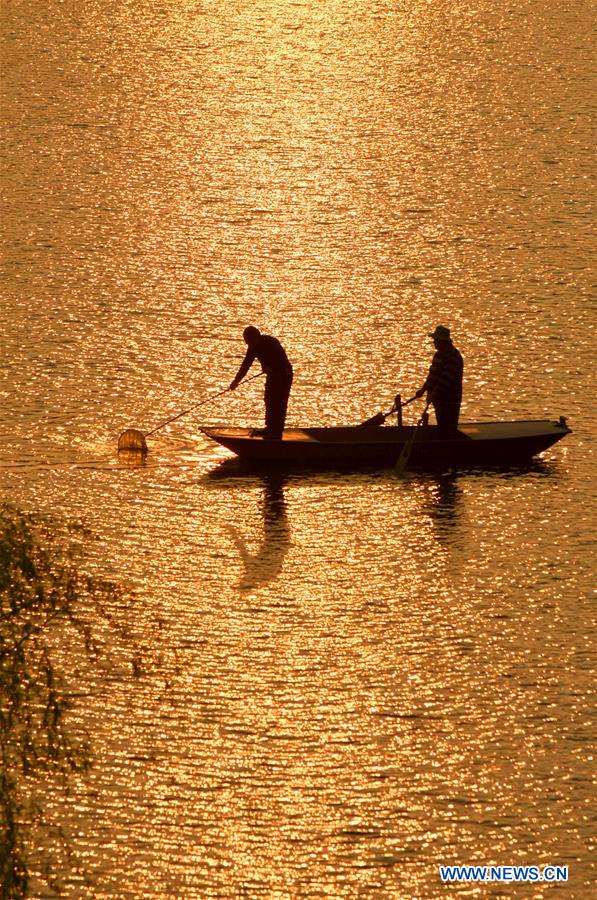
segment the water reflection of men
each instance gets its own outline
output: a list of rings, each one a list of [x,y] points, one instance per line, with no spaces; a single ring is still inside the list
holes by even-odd
[[[439,430],[446,433],[457,431],[462,395],[463,369],[463,360],[461,354],[454,345],[451,338],[449,329],[439,324],[429,336],[433,339],[436,350],[425,383],[416,393],[415,397],[420,397],[427,391],[428,399],[433,405]]]
[[[281,571],[284,559],[291,542],[284,491],[285,479],[281,476],[269,476],[263,479],[263,493],[261,503],[261,509],[263,517],[263,538],[257,553],[251,554],[243,538],[234,526],[227,526],[244,565],[244,573],[238,585],[239,589],[244,592],[269,582],[276,578]]]
[[[459,477],[455,472],[430,476],[425,482],[427,502],[423,506],[423,510],[430,518],[436,539],[446,550],[455,551],[463,542],[463,532],[465,511],[463,505],[463,492],[458,483]]]
[[[230,390],[234,390],[247,373],[255,359],[259,361],[266,374],[264,398],[265,404],[265,429],[254,430],[252,434],[260,434],[266,439],[281,439],[285,421],[289,396],[293,378],[293,370],[285,351],[280,342],[274,337],[262,334],[255,326],[249,326],[243,330],[243,338],[248,347],[245,357],[235,377],[230,385]]]

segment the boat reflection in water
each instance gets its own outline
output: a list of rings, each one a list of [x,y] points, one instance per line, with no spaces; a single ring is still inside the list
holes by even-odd
[[[265,473],[258,468],[249,467],[238,459],[228,459],[205,476],[207,481],[216,481],[223,488],[258,488],[262,491],[259,503],[262,531],[256,548],[257,533],[246,538],[239,528],[229,522],[224,526],[242,562],[243,572],[235,587],[243,594],[274,581],[281,574],[285,558],[292,542],[285,491],[290,483],[313,482],[340,487],[364,486],[368,484],[405,486],[404,475],[397,476],[392,470],[371,471],[358,473],[332,472],[295,472],[289,475],[276,470]],[[436,473],[415,472],[407,474],[407,479],[415,489],[413,515],[421,514],[429,520],[438,545],[456,568],[477,551],[475,499],[482,481],[488,480],[487,490],[492,490],[496,481],[542,476],[547,477],[554,473],[553,466],[543,461],[534,461],[518,467],[497,466],[474,469],[451,469]],[[467,495],[470,490],[473,508],[468,510]]]

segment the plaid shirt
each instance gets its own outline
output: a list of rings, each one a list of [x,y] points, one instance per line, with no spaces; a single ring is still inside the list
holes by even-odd
[[[450,342],[445,349],[437,350],[434,355],[423,389],[432,394],[435,399],[449,403],[461,402],[462,396],[463,362],[461,354],[454,345]]]

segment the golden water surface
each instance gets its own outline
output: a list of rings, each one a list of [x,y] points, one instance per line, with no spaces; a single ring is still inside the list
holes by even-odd
[[[514,0],[138,0],[7,1],[2,9],[3,281],[0,341],[0,497],[23,510],[86,526],[84,570],[122,588],[108,614],[127,636],[117,641],[91,605],[83,608],[105,644],[101,665],[86,657],[66,623],[48,640],[69,701],[68,733],[88,746],[90,770],[61,778],[42,773],[34,783],[42,818],[22,813],[31,896],[147,898],[389,897],[592,895],[593,588],[591,462],[595,425],[591,306],[592,51],[590,4]],[[427,332],[448,324],[465,359],[464,420],[568,417],[574,433],[535,463],[518,470],[253,475],[225,462],[229,454],[200,435],[201,423],[260,424],[262,383],[257,381],[155,433],[143,466],[116,455],[117,435],[128,426],[147,430],[226,387],[243,359],[242,328],[250,322],[281,339],[296,370],[288,421],[293,424],[355,424],[422,385],[433,350]],[[442,885],[438,864],[568,865],[568,885]]]

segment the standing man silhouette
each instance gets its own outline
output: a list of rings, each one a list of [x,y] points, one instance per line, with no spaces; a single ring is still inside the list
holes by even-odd
[[[453,343],[450,334],[450,330],[446,326],[438,325],[433,333],[428,334],[433,339],[436,350],[425,383],[416,393],[415,397],[420,397],[427,391],[429,401],[433,404],[438,425],[441,432],[449,435],[457,431],[462,395],[463,369],[463,358]]]
[[[234,390],[247,373],[255,359],[259,361],[266,374],[264,398],[265,404],[265,429],[254,430],[253,435],[260,435],[265,439],[278,440],[282,438],[286,415],[288,401],[293,379],[293,370],[285,351],[280,342],[274,337],[262,334],[255,326],[249,326],[243,330],[243,338],[247,346],[246,355],[235,377],[230,385],[230,390]]]

